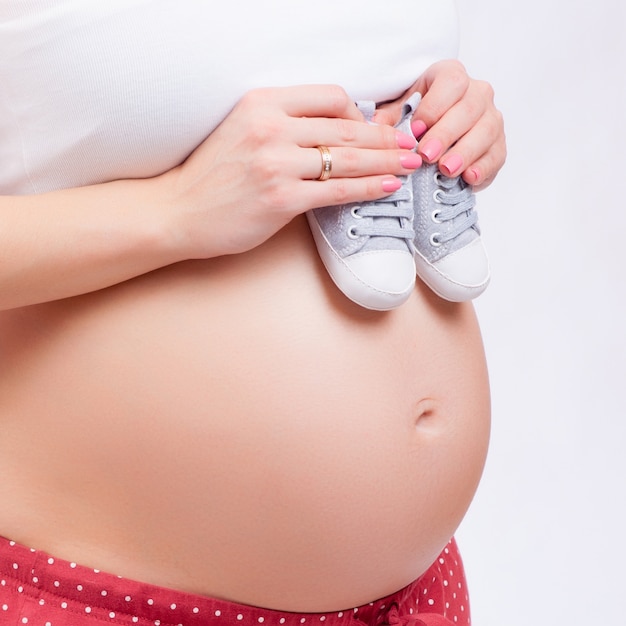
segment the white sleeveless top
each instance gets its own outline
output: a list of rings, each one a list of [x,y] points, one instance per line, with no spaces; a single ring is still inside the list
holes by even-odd
[[[354,99],[386,100],[400,95],[435,60],[457,56],[457,19],[454,0],[397,0],[381,7],[353,0],[317,0],[311,3],[295,0],[234,1],[171,0],[1,0],[0,5],[0,194],[27,194],[124,178],[152,177],[177,165],[212,131],[244,93],[254,87],[331,82],[343,86]]]

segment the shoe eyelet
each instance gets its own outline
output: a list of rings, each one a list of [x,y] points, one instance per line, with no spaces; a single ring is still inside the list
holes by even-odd
[[[358,213],[358,212],[361,207],[359,206],[354,206],[356,207],[352,207],[350,212],[352,217],[356,219],[363,219],[363,216]]]
[[[433,180],[437,185],[441,185],[442,181],[442,177],[443,177],[442,173],[438,170],[433,174]]]
[[[348,238],[353,239],[358,239],[359,235],[354,231],[356,231],[356,227],[355,226],[351,226],[347,231],[347,234]]]
[[[432,193],[433,200],[437,203],[441,204],[442,202],[441,198],[443,197],[444,193],[441,189],[437,189]]]
[[[436,209],[431,212],[431,219],[434,223],[439,224],[443,223],[442,222],[442,221],[439,217],[441,213],[440,209]]]
[[[430,237],[430,242],[433,247],[438,247],[442,245],[442,243],[438,238],[440,237],[440,233],[432,233]]]

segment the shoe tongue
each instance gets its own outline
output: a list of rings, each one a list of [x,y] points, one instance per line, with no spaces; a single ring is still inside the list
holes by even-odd
[[[372,119],[376,110],[376,103],[373,101],[360,101],[356,103],[358,108],[364,116],[366,121],[372,123]]]
[[[379,250],[387,250],[391,249],[405,251],[407,247],[407,241],[401,238],[386,236],[368,236],[361,249],[364,252]],[[419,102],[421,96],[417,93],[412,95],[403,106],[401,122],[395,127],[406,134],[411,134],[411,115]],[[364,222],[383,228],[399,228],[402,224],[401,218],[395,217],[377,216],[363,218]],[[376,103],[372,101],[359,101],[357,105],[367,121],[371,122],[376,110]],[[405,195],[408,182],[407,177],[399,177],[403,184],[403,188],[382,200],[392,202],[397,198],[400,201],[406,201]]]

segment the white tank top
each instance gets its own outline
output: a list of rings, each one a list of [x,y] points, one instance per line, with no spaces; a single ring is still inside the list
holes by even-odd
[[[435,60],[457,56],[457,19],[454,0],[397,0],[381,7],[354,0],[317,0],[311,3],[294,0],[220,0],[1,0],[0,5],[0,194],[27,194],[124,178],[152,177],[178,164],[212,131],[244,93],[254,87],[320,83],[341,84],[354,99],[386,100],[400,95]]]

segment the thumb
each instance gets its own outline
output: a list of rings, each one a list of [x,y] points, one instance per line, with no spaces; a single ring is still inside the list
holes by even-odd
[[[377,108],[372,120],[374,122],[381,125],[389,125],[394,126],[401,120],[402,106],[401,101],[397,100],[392,102],[386,103]]]

